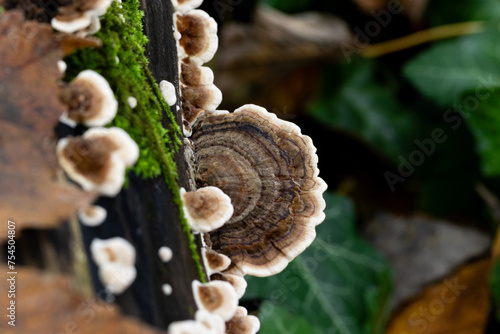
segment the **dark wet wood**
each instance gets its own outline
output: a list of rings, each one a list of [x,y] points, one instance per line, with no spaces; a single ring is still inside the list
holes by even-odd
[[[108,217],[102,226],[88,228],[83,226],[83,232],[88,255],[88,246],[92,237],[106,238],[121,236],[132,242],[137,252],[136,266],[138,275],[132,286],[121,295],[116,297],[116,301],[126,313],[136,316],[153,325],[166,329],[171,322],[191,318],[196,308],[191,289],[191,282],[199,277],[186,236],[182,230],[178,216],[178,212],[170,191],[162,178],[151,180],[144,180],[130,173],[128,188],[124,190],[115,198],[102,198],[96,203],[108,209]],[[146,52],[150,62],[150,69],[156,81],[168,80],[178,87],[177,54],[172,28],[172,19],[173,9],[170,1],[156,0],[142,0],[142,7],[145,12],[144,29],[149,39]],[[179,178],[179,185],[189,189],[188,175],[183,153],[179,152],[175,157]],[[161,263],[157,250],[162,246],[169,246],[173,251],[173,259],[167,263]],[[97,269],[93,261],[89,261],[92,267],[92,276],[96,291],[105,297],[102,286],[97,276]],[[164,296],[161,287],[165,283],[170,284],[174,290],[171,296]],[[177,122],[181,125],[181,117],[174,106],[173,109]],[[165,127],[169,125],[166,116],[163,121]]]

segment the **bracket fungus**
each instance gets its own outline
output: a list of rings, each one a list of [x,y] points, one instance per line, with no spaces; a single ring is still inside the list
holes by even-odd
[[[69,84],[65,85],[61,88],[60,97],[61,102],[67,106],[68,110],[61,119],[67,123],[81,123],[90,127],[103,126],[111,122],[116,116],[118,105],[113,92],[106,79],[96,72],[92,70],[84,70]]]
[[[96,128],[98,127],[87,130],[82,137],[67,137],[60,140],[57,146],[57,154],[59,162],[61,166],[71,179],[81,185],[84,190],[95,190],[104,195],[111,196],[115,196],[121,189],[123,185],[125,177],[125,169],[133,164],[137,161],[139,154],[139,150],[137,145],[124,130],[117,128]]]
[[[105,14],[113,0],[76,0],[68,2],[68,4],[59,6],[57,15],[52,19],[51,24],[53,28],[61,32],[72,33],[88,29],[87,33],[94,33],[100,30],[100,23],[98,17]]]
[[[173,289],[171,285],[169,284],[164,284],[162,285],[162,289],[163,293],[167,296],[169,296],[173,293]]]
[[[292,260],[309,246],[315,238],[315,226],[324,220],[325,202],[322,195],[328,186],[318,175],[316,150],[309,137],[301,134],[300,128],[292,123],[281,120],[263,108],[253,105],[245,105],[234,112],[202,116],[193,129],[192,139],[196,156],[195,167],[196,183],[198,187],[214,186],[220,189],[231,198],[234,212],[230,220],[221,227],[205,236],[207,243],[214,250],[229,257],[232,262],[226,273],[242,275],[269,276],[280,272]]]
[[[174,14],[174,19],[177,31],[180,33],[181,37],[178,41],[178,49],[179,59],[189,58],[194,63],[198,65],[206,63],[212,59],[218,47],[217,24],[214,19],[205,12],[197,9],[187,12],[189,13],[183,15],[178,13]]]
[[[195,301],[199,309],[204,310],[212,314],[218,315],[225,321],[231,320],[235,313],[238,305],[238,298],[234,289],[228,282],[220,281],[213,281],[203,284],[195,280],[191,283]]]
[[[248,315],[248,311],[243,307],[238,307],[236,312],[234,316],[226,323],[226,332],[233,334],[256,334],[260,329],[260,322],[258,318],[252,315]]]
[[[233,207],[231,204],[231,199],[226,194],[216,187],[206,187],[190,192],[186,192],[184,188],[181,188],[181,195],[183,202],[183,209],[187,220],[192,229],[197,232],[207,232],[212,231],[220,227],[230,219],[233,213]]]
[[[185,13],[200,6],[202,4],[203,0],[172,0],[173,8],[174,6],[175,11],[182,13]]]
[[[238,298],[242,298],[246,291],[247,286],[247,282],[243,276],[225,273],[212,273],[214,274],[209,274],[210,278],[211,281],[216,280],[225,281],[231,284],[233,287],[238,297]]]
[[[175,86],[170,82],[166,80],[162,80],[159,85],[161,93],[164,98],[166,103],[170,106],[174,105],[177,101],[176,92]]]
[[[204,324],[197,322],[199,321],[191,320],[186,320],[184,321],[179,321],[171,323],[168,328],[168,334],[199,334],[206,333],[206,328],[202,325]]]
[[[226,255],[218,253],[210,249],[202,248],[202,256],[205,268],[208,276],[212,275],[214,273],[219,273],[223,271],[228,268],[231,263],[231,261]]]
[[[101,225],[105,220],[107,216],[107,212],[105,208],[97,205],[88,205],[78,210],[77,214],[79,219],[82,224],[86,226],[93,227]]]
[[[136,277],[137,273],[135,266],[135,261],[136,253],[134,247],[125,239],[117,237],[105,240],[97,239],[92,240],[90,247],[92,257],[98,268],[98,274],[101,281],[106,288],[112,293],[117,294],[121,293],[132,284]]]
[[[163,246],[159,248],[158,253],[160,260],[165,263],[170,261],[171,260],[173,256],[173,252],[172,249],[166,246]]]
[[[210,313],[200,308],[195,314],[195,320],[199,323],[203,325],[207,331],[207,333],[214,334],[220,334],[218,333],[225,334],[226,330],[225,322],[219,315]]]
[[[182,61],[180,65],[180,79],[181,83],[187,86],[203,86],[210,85],[214,83],[214,74],[212,70],[208,67],[204,66],[199,66],[193,63],[185,61]]]

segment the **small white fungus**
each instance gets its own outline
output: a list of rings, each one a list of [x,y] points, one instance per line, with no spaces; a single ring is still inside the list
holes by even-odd
[[[137,106],[137,100],[136,98],[131,96],[132,97],[128,97],[127,101],[130,107],[133,109]]]
[[[172,259],[173,253],[171,249],[168,247],[164,246],[159,248],[158,254],[162,262],[168,262]]]
[[[162,286],[162,290],[165,295],[170,296],[172,294],[173,290],[171,285],[169,284],[163,284]]]
[[[175,104],[177,100],[176,93],[174,85],[170,82],[163,79],[160,83],[160,89],[163,96],[168,105],[171,106]]]

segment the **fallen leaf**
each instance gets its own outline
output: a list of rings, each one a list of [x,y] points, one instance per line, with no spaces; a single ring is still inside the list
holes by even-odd
[[[389,325],[386,334],[442,334],[446,333],[461,334],[483,334],[489,312],[490,302],[489,298],[488,277],[491,266],[491,259],[476,261],[462,268],[456,273],[450,276],[440,283],[426,289],[419,298],[415,300],[401,310],[394,316]]]
[[[447,221],[435,219],[422,215],[404,216],[399,216],[391,214],[378,214],[365,225],[364,235],[371,244],[385,256],[391,265],[394,278],[394,292],[392,296],[392,303],[395,308],[421,292],[424,287],[445,277],[456,268],[488,251],[491,243],[491,238],[489,234],[467,226],[461,226]]]
[[[97,195],[85,192],[73,186],[57,182],[58,166],[55,153],[56,140],[54,136],[54,128],[58,122],[58,118],[65,110],[58,97],[59,91],[58,81],[61,76],[57,63],[72,45],[79,45],[74,37],[63,37],[54,33],[49,25],[31,21],[24,21],[21,12],[11,11],[0,15],[0,83],[0,171],[0,240],[5,239],[7,235],[7,220],[13,220],[17,225],[17,232],[23,227],[48,228],[66,219],[79,208],[92,201]]]
[[[83,334],[90,333],[94,334],[107,333],[134,334],[138,333],[145,334],[155,334],[164,333],[140,322],[132,317],[121,315],[115,305],[102,302],[91,298],[87,298],[73,291],[70,286],[70,280],[67,276],[51,274],[30,268],[17,268],[17,275],[15,275],[15,297],[9,298],[7,292],[13,287],[7,279],[1,280],[0,289],[5,292],[0,295],[0,305],[5,308],[10,307],[11,301],[15,301],[15,328],[7,323],[13,319],[4,316],[0,324],[0,332],[4,334],[27,333],[78,333]],[[0,270],[4,273],[10,271],[3,265]],[[3,314],[7,315],[12,314],[11,309],[6,312],[4,308]]]

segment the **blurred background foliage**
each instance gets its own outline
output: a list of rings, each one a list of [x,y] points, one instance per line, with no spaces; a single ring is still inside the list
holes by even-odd
[[[389,0],[347,0],[339,1],[297,0],[221,1],[203,5],[221,24],[219,53],[213,64],[217,84],[224,93],[222,108],[231,110],[245,103],[256,103],[299,125],[318,147],[320,174],[328,183],[327,218],[317,229],[318,239],[281,274],[270,278],[251,278],[245,301],[262,318],[262,333],[471,333],[498,332],[500,277],[498,263],[493,264],[500,253],[495,237],[500,216],[500,1],[494,0]],[[401,261],[410,266],[424,261],[431,267],[437,265],[433,257],[417,258],[422,249],[411,249],[416,258],[393,257],[373,240],[386,235],[399,235],[426,238],[420,244],[438,243],[436,257],[447,263],[446,274],[437,274],[418,282],[418,290],[400,300],[393,293],[408,283],[393,274]],[[428,290],[454,277],[463,277],[471,282],[481,305],[458,300],[442,312],[453,310],[455,315],[464,314],[465,323],[451,324],[448,317],[431,313],[430,318],[404,320],[407,328],[400,327],[398,318],[424,299]],[[424,217],[437,227],[446,225],[445,234],[463,231],[464,238],[452,246],[431,233],[419,233],[420,224],[413,230],[403,223],[387,224],[402,233],[380,229],[373,234],[373,224],[382,214],[408,222],[414,217]],[[460,253],[462,249],[476,249],[451,262],[442,254]],[[476,248],[467,233],[478,233],[484,237]],[[475,269],[479,260],[488,261],[486,273]],[[472,317],[472,309],[481,310],[482,317]],[[391,15],[390,8],[402,8]],[[406,238],[399,240],[403,249]]]

